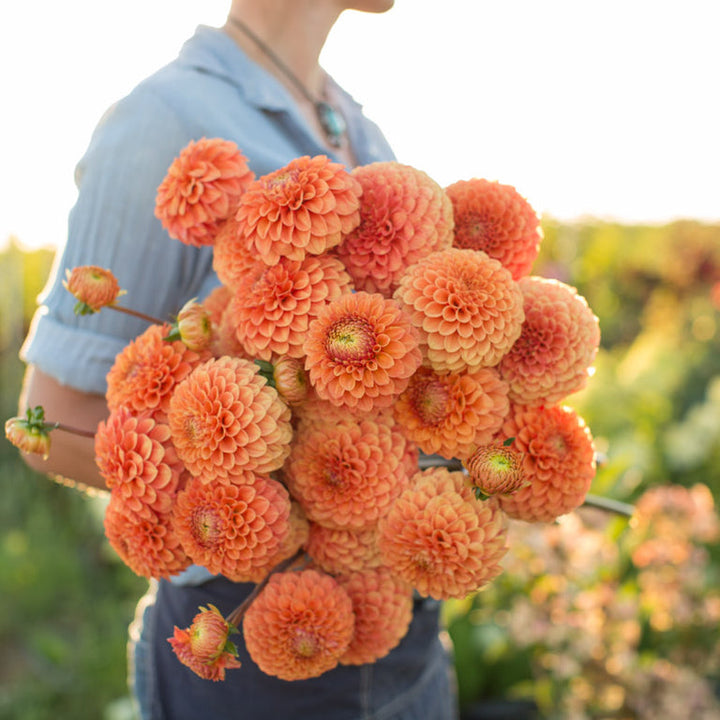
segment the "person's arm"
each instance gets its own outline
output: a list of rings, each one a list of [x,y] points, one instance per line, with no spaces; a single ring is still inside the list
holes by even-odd
[[[20,416],[24,416],[26,409],[40,405],[44,408],[46,422],[56,422],[85,431],[94,433],[99,422],[109,416],[104,396],[91,393],[84,393],[63,384],[31,365],[27,368],[20,400]],[[23,453],[23,459],[34,470],[56,477],[57,481],[97,488],[107,489],[95,463],[94,439],[55,428],[51,433],[50,453],[46,461],[39,455]]]

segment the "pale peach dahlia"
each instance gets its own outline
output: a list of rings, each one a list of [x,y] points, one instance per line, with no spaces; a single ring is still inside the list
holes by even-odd
[[[109,489],[115,489],[116,496],[124,502],[125,506],[138,514],[167,513],[171,510],[183,468],[172,445],[169,427],[165,424],[156,422],[151,416],[134,416],[125,406],[112,411],[107,419],[99,424],[94,441],[96,464]]]
[[[356,227],[360,219],[359,210],[361,186],[342,165],[321,155],[313,157],[304,156],[293,160],[284,167],[255,180],[241,199],[236,218],[238,225],[238,237],[248,250],[270,266],[277,263],[282,256],[293,260],[302,260],[306,254],[319,255],[339,244],[343,236]]]
[[[439,600],[464,597],[468,594],[483,588],[501,572],[500,561],[507,551],[506,538],[506,526],[503,514],[493,500],[483,501],[476,499],[472,489],[466,486],[462,472],[451,472],[444,468],[433,468],[419,473],[412,479],[410,487],[402,493],[388,513],[379,523],[379,545],[383,560],[392,572],[411,585],[423,596],[429,596]]]
[[[477,178],[465,181],[458,181],[445,189],[452,203],[455,223],[453,246],[481,250],[502,263],[516,280],[528,274],[538,254],[542,238],[542,230],[536,213],[525,198],[520,195],[514,187],[494,181]]]
[[[264,264],[255,254],[249,251],[242,239],[238,237],[238,222],[233,216],[223,224],[216,237],[213,247],[213,267],[220,281],[234,294],[237,290],[246,280],[248,273],[252,273],[256,266]]]
[[[204,138],[189,143],[172,163],[157,191],[155,214],[171,237],[191,246],[211,245],[221,225],[236,209],[240,197],[253,180],[254,175],[248,167],[246,158],[239,150],[235,143],[218,138]]]
[[[110,411],[125,405],[136,415],[145,412],[153,414],[160,420],[166,419],[171,397],[175,387],[187,377],[196,366],[210,357],[210,353],[205,351],[199,353],[191,350],[181,341],[165,341],[172,328],[168,325],[152,325],[118,353],[107,377],[106,400]]]
[[[408,387],[394,405],[395,418],[406,437],[424,452],[430,454],[439,454],[445,458],[466,457],[479,445],[490,441],[501,425],[509,409],[507,386],[494,368],[481,368],[473,372],[440,374],[427,367],[421,367],[411,378]]]
[[[408,318],[393,301],[376,294],[358,292],[346,295],[326,305],[310,325],[304,347],[311,383],[320,397],[337,405],[364,412],[377,408],[388,407],[406,387],[410,378],[422,361],[416,334]]]
[[[509,395],[512,401],[526,405],[555,403],[585,386],[598,349],[600,338],[599,322],[584,298],[577,293],[576,289],[557,280],[534,276],[521,279],[519,283],[524,299],[525,319],[520,336],[508,353],[501,361],[499,367],[501,374],[510,386]]]
[[[518,286],[509,273],[500,263],[481,251],[452,248],[429,255],[408,269],[402,277],[394,296],[420,332],[421,347],[428,363],[438,372],[455,372],[495,366],[519,337],[524,317],[522,295]]]
[[[503,510],[511,517],[522,520],[548,522],[579,507],[583,503],[595,473],[595,454],[591,433],[582,418],[571,408],[560,406],[542,406],[532,407],[517,405],[511,407],[511,411],[501,430],[502,437],[513,438],[513,448],[524,454],[523,471],[530,484],[511,495],[499,496],[498,500]]]
[[[353,278],[358,289],[370,292],[378,292],[387,297],[391,296],[406,268],[433,251],[449,248],[452,243],[453,215],[451,202],[441,187],[425,173],[410,166],[393,161],[373,163],[355,168],[352,173],[362,187],[359,226],[346,237],[336,251]]]
[[[202,565],[215,574],[221,574],[235,581],[247,581],[274,556],[289,532],[290,499],[286,490],[280,483],[268,477],[246,473],[243,477],[244,483],[204,483],[194,477],[178,495],[173,513],[173,526],[186,552],[196,564]]]
[[[200,365],[176,388],[170,403],[168,422],[178,455],[190,472],[206,483],[214,479],[229,481],[244,471],[268,473],[280,468],[289,452],[292,433],[289,408],[279,398],[276,391],[268,385],[253,362],[240,358],[221,357]]]
[[[264,673],[286,680],[298,680],[316,677],[337,666],[339,660],[349,647],[354,631],[353,603],[347,593],[332,576],[311,569],[301,571],[276,573],[250,606],[244,616],[243,629],[247,649],[252,659]]]
[[[352,290],[352,282],[339,260],[327,255],[317,256],[308,256],[299,261],[282,258],[273,266],[266,266],[259,262],[253,272],[247,274],[245,281],[237,286],[237,290],[228,310],[235,325],[237,338],[250,356],[269,361],[275,356],[304,357],[303,345],[309,325],[327,303],[337,299]]]
[[[306,547],[307,553],[322,570],[334,575],[340,575],[377,568],[381,566],[382,562],[377,542],[378,534],[376,525],[361,529],[335,528],[324,526],[317,523],[311,522]]]
[[[387,425],[369,420],[348,420],[335,425],[308,426],[297,431],[290,456],[284,468],[290,491],[302,506],[310,520],[333,527],[358,529],[372,525],[385,513],[407,483],[407,476],[403,462],[404,448],[395,446],[393,432]]]
[[[412,588],[386,569],[380,569],[354,573],[338,578],[340,583],[352,600],[355,623],[353,638],[348,649],[339,660],[342,665],[359,665],[373,662],[385,656],[396,647],[407,632],[412,619],[413,605]]]

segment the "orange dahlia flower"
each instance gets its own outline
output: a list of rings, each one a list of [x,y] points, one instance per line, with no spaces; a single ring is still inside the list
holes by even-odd
[[[452,248],[428,256],[408,269],[401,279],[395,296],[421,334],[421,346],[428,362],[437,372],[451,372],[495,366],[520,335],[524,315],[522,295],[518,286],[509,273],[500,263],[481,251]]]
[[[509,444],[494,442],[478,448],[464,463],[467,470],[471,484],[486,496],[511,494],[530,484],[523,470],[523,454]]]
[[[534,276],[521,279],[519,285],[523,293],[525,318],[521,335],[501,362],[498,368],[510,387],[509,394],[511,401],[527,405],[555,403],[584,387],[599,346],[600,336],[599,322],[585,300],[574,288],[556,280]]]
[[[338,575],[378,568],[382,563],[377,542],[378,536],[376,524],[364,529],[333,528],[310,522],[306,549],[307,553],[321,569],[333,575]]]
[[[501,573],[500,561],[507,551],[505,518],[494,501],[477,500],[472,489],[465,485],[463,472],[450,472],[445,468],[433,468],[418,473],[379,524],[379,546],[383,560],[392,572],[410,584],[423,596],[429,596],[439,600],[461,598],[484,587]]]
[[[225,285],[222,284],[215,287],[202,302],[202,304],[207,312],[211,323],[214,326],[218,325],[222,318],[223,313],[228,305],[232,296],[231,290]]]
[[[391,297],[405,269],[433,251],[449,248],[452,243],[453,219],[452,204],[442,188],[423,171],[393,161],[373,163],[355,168],[352,173],[362,187],[359,226],[344,239],[337,252],[353,278],[358,289]]]
[[[354,229],[360,220],[359,208],[361,189],[359,184],[341,164],[333,162],[323,155],[312,157],[304,156],[293,160],[284,167],[255,180],[241,199],[236,218],[238,225],[238,236],[248,249],[269,265],[277,263],[282,256],[293,260],[302,260],[306,254],[319,255],[340,243],[342,237]]]
[[[222,226],[217,234],[213,248],[213,267],[220,281],[234,293],[246,280],[247,274],[253,271],[257,265],[264,265],[257,255],[249,251],[245,244],[238,235],[238,221],[232,216]]]
[[[271,577],[268,583],[249,607],[244,617],[243,630],[247,649],[251,657],[264,673],[286,680],[298,680],[316,677],[337,666],[339,659],[349,647],[353,635],[354,619],[352,602],[346,591],[330,576],[311,569],[301,571],[277,573]]]
[[[358,529],[373,525],[386,511],[408,482],[402,459],[405,449],[394,446],[392,430],[386,425],[368,420],[353,421],[349,420],[336,425],[311,426],[298,430],[289,459],[284,469],[290,491],[302,506],[310,520],[333,527]]]
[[[182,630],[175,625],[173,637],[167,639],[179,660],[202,678],[215,681],[224,681],[226,669],[240,668],[241,664],[237,657],[237,651],[234,645],[229,639],[229,635],[237,630],[229,624],[215,606],[209,604],[209,608],[199,607],[200,611],[194,618],[190,627]]]
[[[98,312],[101,308],[114,304],[118,298],[126,292],[120,288],[117,280],[112,272],[97,266],[90,265],[76,267],[71,271],[66,269],[66,278],[62,284],[78,301],[74,309],[75,314],[82,315]]]
[[[273,379],[276,389],[283,400],[290,405],[295,405],[305,402],[310,387],[309,379],[305,370],[303,360],[285,355],[277,359],[273,364]]]
[[[386,568],[353,573],[338,580],[350,597],[355,617],[355,627],[353,637],[349,647],[339,660],[342,665],[359,665],[373,662],[385,656],[398,645],[407,632],[412,619],[413,609],[412,587],[390,573]]]
[[[328,255],[318,256],[308,256],[300,261],[281,258],[273,267],[259,263],[254,272],[248,274],[245,283],[239,285],[229,309],[235,324],[237,337],[250,356],[269,361],[275,356],[304,357],[303,345],[309,325],[327,304],[352,291],[352,282],[339,260]]]
[[[408,319],[393,301],[376,294],[359,292],[342,296],[324,307],[310,325],[304,347],[311,383],[320,397],[337,405],[343,405],[361,412],[389,406],[404,389],[422,360],[416,334]]]
[[[223,357],[211,360],[199,366],[175,389],[170,403],[168,422],[178,455],[190,472],[207,483],[214,479],[229,480],[245,471],[268,473],[280,468],[289,452],[292,433],[289,408],[280,400],[275,390],[268,385],[253,362],[240,358]]]
[[[217,138],[204,138],[189,143],[173,161],[157,191],[155,214],[171,237],[193,246],[211,245],[223,221],[236,210],[239,199],[254,178],[253,172],[248,168],[247,159],[233,142]]]
[[[211,346],[214,357],[218,358],[226,355],[232,357],[239,357],[251,360],[237,336],[234,315],[231,301],[223,312],[219,323],[213,326],[213,338]]]
[[[280,483],[268,477],[247,473],[242,476],[244,481],[231,484],[215,483],[204,483],[198,478],[192,478],[177,497],[173,514],[173,526],[186,552],[196,564],[202,565],[215,574],[221,574],[236,582],[248,581],[258,569],[266,566],[269,559],[273,558],[289,531],[290,500],[287,491]]]
[[[498,496],[499,505],[510,517],[531,522],[548,522],[579,507],[583,503],[596,470],[593,440],[589,429],[582,418],[571,408],[559,406],[511,406],[511,411],[501,430],[501,434],[508,438],[514,437],[513,447],[524,454],[523,472],[531,484],[510,495]]]
[[[396,420],[406,437],[424,452],[430,454],[439,454],[445,458],[466,457],[479,445],[489,442],[500,427],[509,410],[509,402],[507,396],[507,386],[494,368],[481,368],[473,372],[440,374],[427,367],[421,367],[411,378],[408,387],[395,403],[394,410]]]
[[[127,345],[118,354],[107,376],[106,400],[110,411],[125,405],[135,414],[152,413],[161,421],[166,418],[171,396],[177,384],[184,380],[197,365],[209,357],[209,352],[197,353],[190,350],[182,341],[165,341],[171,329],[169,325],[153,325]]]
[[[96,464],[109,489],[114,490],[117,497],[128,508],[139,515],[163,514],[171,511],[183,468],[172,445],[169,427],[165,424],[159,423],[151,416],[135,416],[125,406],[112,411],[107,419],[99,424],[94,441]]]
[[[115,488],[110,495],[110,500],[106,508],[104,520],[105,534],[110,544],[125,564],[137,575],[148,578],[167,578],[186,569],[191,563],[172,527],[170,513],[158,514],[152,512],[139,514],[130,509],[124,497],[119,494],[119,489]]]
[[[455,223],[453,246],[483,251],[503,264],[516,280],[528,274],[538,254],[543,235],[538,216],[526,199],[520,195],[514,187],[494,181],[476,178],[468,181],[458,181],[445,189],[452,203]]]

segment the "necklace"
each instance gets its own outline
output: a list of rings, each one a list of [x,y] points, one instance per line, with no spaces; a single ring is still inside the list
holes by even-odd
[[[246,35],[293,85],[307,101],[313,105],[319,122],[330,144],[338,149],[342,144],[342,138],[346,130],[346,124],[342,114],[327,102],[312,95],[299,79],[290,69],[250,28],[237,18],[230,16],[229,21],[238,29]]]

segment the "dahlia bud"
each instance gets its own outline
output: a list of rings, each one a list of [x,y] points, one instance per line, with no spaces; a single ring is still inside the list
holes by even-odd
[[[177,317],[176,324],[177,337],[192,351],[201,351],[208,347],[212,339],[212,324],[209,314],[203,305],[194,299],[187,302],[180,311]]]
[[[526,477],[523,468],[523,453],[513,448],[507,440],[504,444],[494,443],[479,447],[464,463],[469,475],[470,482],[483,494],[489,496],[510,494],[531,483]]]
[[[273,379],[275,387],[282,398],[289,404],[297,404],[302,402],[306,398],[309,387],[309,382],[307,374],[304,368],[304,364],[302,359],[287,356],[283,356],[274,363],[273,370]]]
[[[96,313],[103,307],[114,304],[118,298],[126,292],[120,288],[117,280],[111,271],[95,266],[89,265],[76,267],[71,271],[66,269],[66,278],[63,282],[64,287],[78,300],[74,308],[75,315],[84,315]]]
[[[44,410],[40,405],[35,408],[27,410],[27,418],[14,417],[7,420],[5,424],[5,436],[11,443],[22,451],[27,453],[40,455],[47,460],[50,448],[50,440],[49,431],[55,427],[44,422]]]

